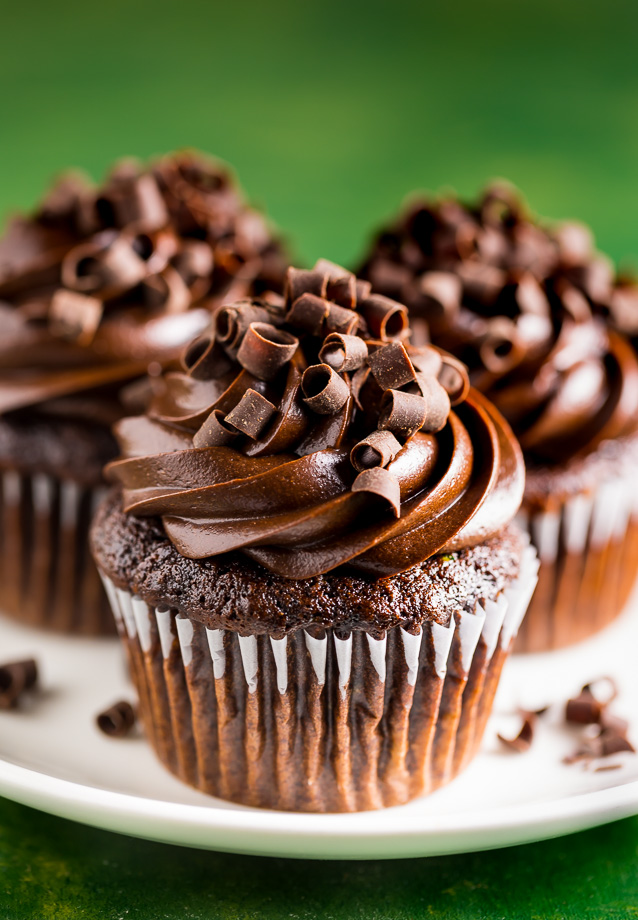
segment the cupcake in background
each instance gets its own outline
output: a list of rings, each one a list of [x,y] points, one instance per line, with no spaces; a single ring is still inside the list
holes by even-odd
[[[11,218],[0,244],[0,610],[24,623],[93,635],[112,628],[112,618],[88,549],[88,525],[103,487],[101,468],[117,451],[109,426],[144,400],[137,381],[175,359],[184,345],[198,336],[223,300],[282,290],[285,266],[281,247],[262,216],[245,204],[227,168],[197,154],[183,153],[143,166],[130,161],[117,165],[100,188],[74,175],[61,178],[32,216]]]
[[[535,585],[538,560],[527,536],[512,524],[524,490],[524,466],[518,445],[503,417],[469,384],[463,365],[433,347],[410,347],[407,310],[334,264],[320,260],[312,271],[289,269],[285,306],[249,299],[220,309],[206,335],[185,350],[181,370],[155,379],[147,414],[122,420],[114,427],[122,455],[106,469],[116,488],[99,508],[92,530],[92,549],[110,598],[137,691],[146,734],[161,761],[181,779],[207,793],[247,805],[298,811],[354,811],[398,804],[431,791],[454,777],[477,752],[505,659]]]
[[[378,292],[402,299],[408,305],[417,340],[431,339],[467,364],[473,384],[487,396],[510,422],[522,445],[528,471],[521,517],[540,553],[540,580],[517,644],[518,651],[535,651],[567,645],[593,634],[620,613],[633,586],[638,565],[638,512],[634,484],[638,466],[638,361],[627,335],[638,331],[627,287],[616,282],[610,261],[595,251],[589,229],[575,222],[548,227],[531,218],[518,193],[502,182],[489,187],[476,203],[467,206],[454,198],[417,200],[375,239],[361,272]]]

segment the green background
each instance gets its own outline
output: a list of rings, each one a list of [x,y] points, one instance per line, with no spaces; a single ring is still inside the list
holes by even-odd
[[[551,217],[576,217],[592,223],[600,245],[616,259],[638,264],[638,3],[609,0],[491,0],[437,3],[369,0],[365,3],[234,0],[226,2],[135,0],[7,3],[0,1],[0,211],[32,207],[54,173],[73,164],[99,177],[114,158],[130,154],[144,157],[191,144],[232,162],[252,200],[266,207],[305,261],[323,256],[351,264],[375,224],[393,212],[410,189],[450,186],[469,196],[491,176],[505,176],[521,186],[535,210]],[[80,827],[4,802],[0,807],[0,917],[15,920],[58,918],[359,918],[638,918],[638,819],[561,840],[489,854],[395,863],[309,864],[202,853],[140,842]]]

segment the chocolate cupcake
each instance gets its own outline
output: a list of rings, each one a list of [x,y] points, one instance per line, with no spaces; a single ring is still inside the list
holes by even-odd
[[[472,383],[490,398],[511,424],[523,448],[528,471],[521,519],[541,555],[540,581],[518,641],[517,650],[534,651],[567,645],[590,636],[621,612],[633,585],[638,565],[638,506],[633,499],[633,483],[638,467],[638,361],[626,334],[632,321],[638,331],[627,286],[615,280],[610,260],[595,252],[588,229],[576,223],[547,227],[531,219],[518,195],[506,184],[490,186],[475,205],[467,206],[454,199],[417,201],[375,240],[362,271],[379,293],[402,298],[409,307],[417,341],[429,338],[468,364]]]
[[[523,493],[524,469],[520,450],[506,422],[484,397],[469,388],[464,367],[435,348],[411,348],[405,306],[370,292],[368,284],[330,262],[320,261],[312,271],[289,270],[284,308],[249,299],[219,310],[209,333],[185,351],[182,370],[157,379],[147,415],[120,421],[115,428],[122,457],[108,466],[108,476],[118,487],[99,509],[92,530],[92,551],[107,588],[137,689],[145,731],[159,758],[177,776],[204,792],[247,805],[302,811],[351,811],[399,804],[448,782],[472,758],[480,742],[503,663],[535,585],[537,562],[526,535],[511,524]]]
[[[103,489],[102,466],[117,453],[110,427],[115,420],[132,411],[142,396],[136,381],[176,359],[182,347],[198,336],[210,320],[210,313],[226,299],[281,290],[285,268],[280,249],[261,216],[245,205],[225,168],[193,154],[181,154],[143,168],[130,162],[117,166],[100,189],[76,177],[66,177],[57,184],[32,217],[14,217],[0,243],[0,610],[26,623],[93,635],[113,628],[107,601],[88,549],[88,525]]]

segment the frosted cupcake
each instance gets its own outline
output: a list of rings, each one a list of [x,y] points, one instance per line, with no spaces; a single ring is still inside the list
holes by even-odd
[[[376,290],[406,300],[416,330],[467,363],[473,384],[484,392],[510,422],[523,448],[528,470],[522,518],[542,558],[539,584],[519,639],[518,649],[532,651],[564,646],[595,633],[621,611],[632,588],[638,566],[638,514],[633,485],[638,467],[638,361],[618,319],[630,317],[629,293],[616,284],[610,261],[594,251],[588,229],[576,223],[547,228],[531,219],[517,194],[504,184],[491,186],[475,204],[467,206],[453,199],[417,201],[375,241],[362,271]],[[613,323],[603,322],[602,313],[612,316]]]
[[[470,761],[480,743],[502,666],[535,585],[536,559],[525,535],[512,524],[525,484],[521,454],[506,422],[484,397],[469,389],[462,365],[433,348],[411,348],[405,306],[369,292],[369,286],[339,267],[322,261],[311,271],[289,270],[285,307],[248,299],[219,311],[210,332],[186,350],[181,371],[161,377],[146,416],[121,420],[115,429],[122,456],[107,469],[117,487],[99,508],[92,531],[92,550],[106,585],[137,689],[146,733],[160,759],[177,776],[204,792],[247,805],[299,811],[350,811],[399,804],[448,782]]]
[[[132,411],[143,395],[131,383],[175,360],[183,346],[203,331],[213,310],[225,299],[282,288],[284,268],[281,252],[261,216],[245,205],[225,168],[193,154],[181,154],[144,168],[129,162],[118,165],[99,189],[76,177],[62,178],[31,217],[14,217],[0,243],[0,610],[26,623],[80,633],[100,633],[113,624],[88,548],[88,524],[103,488],[101,469],[117,450],[109,428],[116,419]]]

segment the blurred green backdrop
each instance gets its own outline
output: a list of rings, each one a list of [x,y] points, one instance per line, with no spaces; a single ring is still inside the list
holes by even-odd
[[[636,46],[638,3],[591,0],[453,0],[443,3],[369,0],[365,3],[270,0],[162,2],[158,0],[112,0],[108,4],[71,0],[12,3],[0,0],[0,211],[32,206],[54,172],[74,164],[99,177],[112,159],[129,154],[146,156],[189,144],[202,148],[233,163],[248,193],[288,232],[301,258],[327,257],[350,263],[360,251],[369,232],[412,188],[450,186],[471,195],[491,176],[505,176],[521,186],[535,210],[553,217],[577,217],[592,223],[600,245],[614,257],[638,264],[638,72]]]

